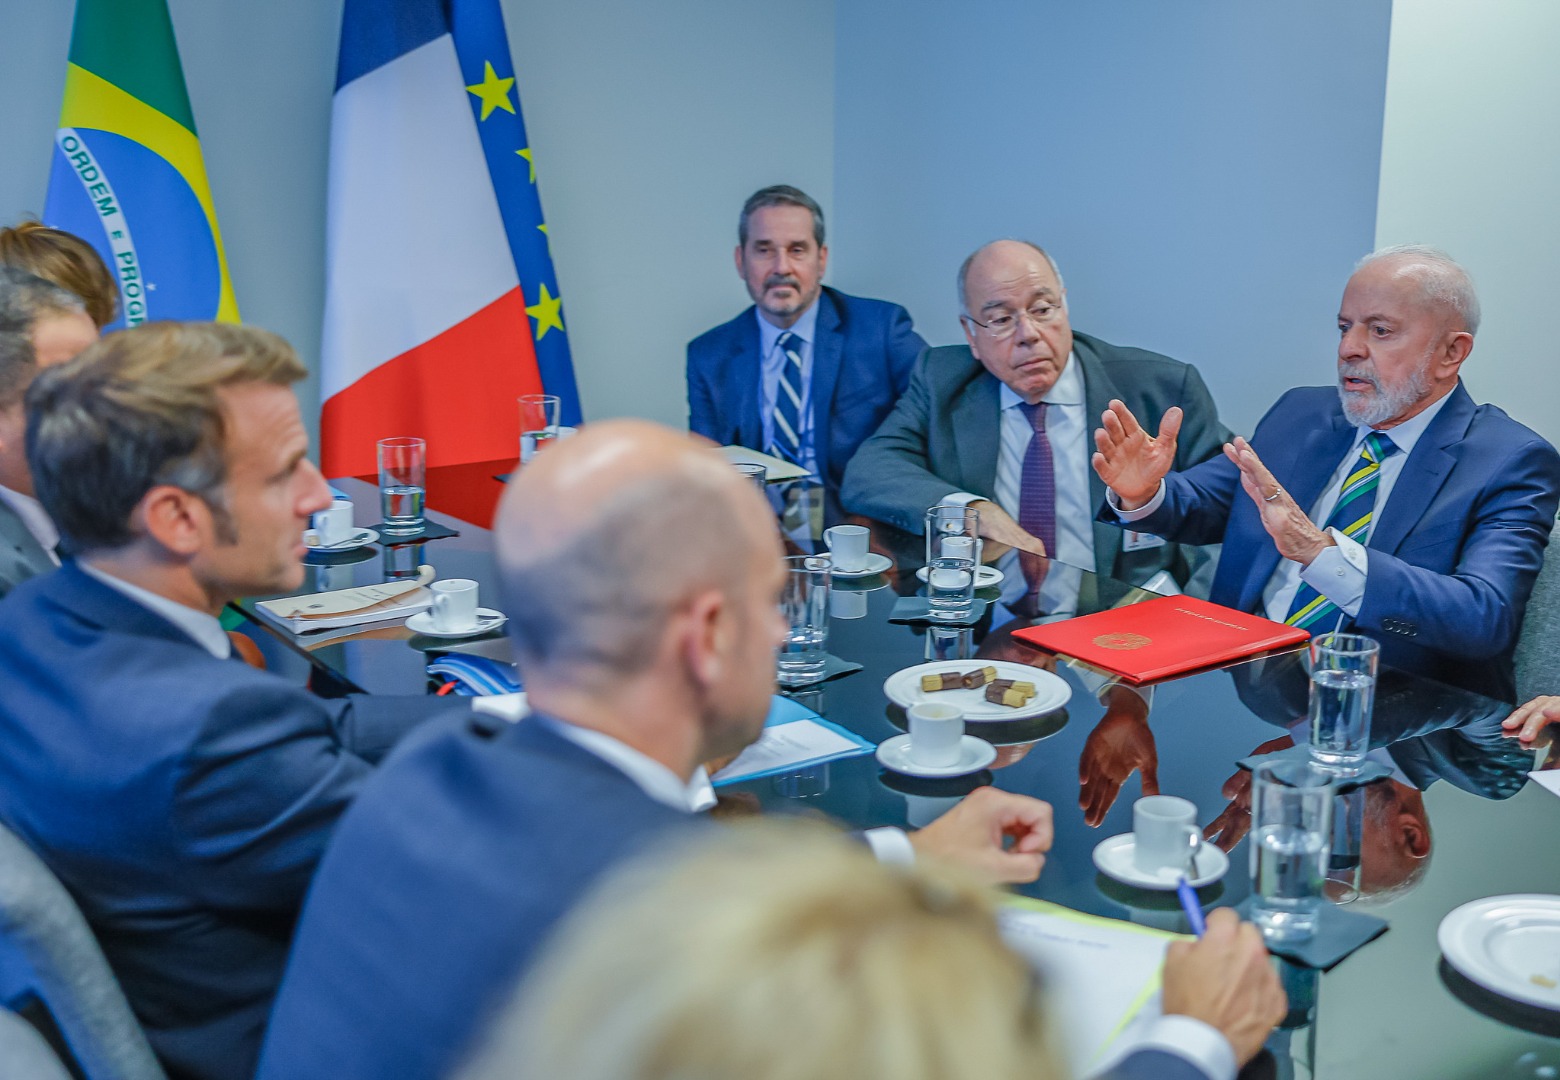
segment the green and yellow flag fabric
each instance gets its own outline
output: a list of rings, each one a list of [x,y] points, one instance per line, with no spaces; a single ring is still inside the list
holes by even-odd
[[[166,0],[77,0],[65,89],[44,214],[44,223],[79,235],[95,246],[116,275],[121,293],[120,316],[113,328],[158,319],[239,321],[238,314]]]

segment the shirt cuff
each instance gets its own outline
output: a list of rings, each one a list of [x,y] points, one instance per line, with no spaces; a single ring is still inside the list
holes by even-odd
[[[1117,1062],[1129,1053],[1142,1050],[1158,1050],[1186,1060],[1211,1080],[1234,1080],[1237,1074],[1237,1065],[1233,1049],[1225,1036],[1213,1027],[1199,1020],[1183,1015],[1160,1016],[1116,1058]]]
[[[690,812],[697,814],[711,809],[717,805],[718,799],[706,769],[703,765],[699,765],[692,774],[687,786],[689,808]]]
[[[1337,545],[1327,547],[1307,566],[1300,568],[1300,578],[1352,618],[1357,617],[1362,603],[1368,574],[1368,556],[1364,546],[1335,529],[1326,530]]]
[[[905,830],[895,827],[881,827],[866,830],[862,835],[878,862],[887,865],[913,866],[916,860],[915,851]]]
[[[528,712],[521,694],[517,693],[499,694],[474,697],[470,699],[473,712],[485,713],[513,723],[523,718]]]
[[[944,497],[939,504],[948,505],[958,505],[967,506],[976,501],[983,501],[987,497],[967,492],[955,492]]]
[[[1114,490],[1106,487],[1106,502],[1121,521],[1133,522],[1146,518],[1161,508],[1165,498],[1165,482],[1161,480],[1155,493],[1147,503],[1135,510],[1123,510],[1120,505],[1120,498]]]

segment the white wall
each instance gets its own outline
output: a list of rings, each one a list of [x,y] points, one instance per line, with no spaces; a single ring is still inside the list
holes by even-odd
[[[1560,336],[1556,330],[1554,289],[1560,273],[1560,103],[1560,5],[1548,0],[1492,0],[1474,5],[1457,0],[1396,0],[1393,12],[1376,236],[1379,244],[1422,242],[1441,246],[1471,270],[1479,289],[1485,321],[1463,374],[1476,400],[1493,402],[1552,441],[1560,444]]]
[[[504,0],[505,16],[587,417],[638,414],[678,425],[686,421],[682,349],[687,340],[749,302],[731,266],[737,212],[747,193],[770,182],[795,182],[832,209],[834,0],[797,0],[779,20],[758,0],[681,0],[675,5],[647,5],[628,0],[580,0],[555,6]],[[323,296],[323,226],[327,139],[342,0],[169,0],[240,309],[245,320],[276,330],[291,339],[313,368],[317,361]],[[0,222],[41,212],[65,69],[73,5],[65,0],[0,0],[0,147]],[[311,423],[318,404],[313,383],[302,394]]]

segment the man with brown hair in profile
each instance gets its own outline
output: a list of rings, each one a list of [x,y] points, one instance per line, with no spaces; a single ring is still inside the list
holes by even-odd
[[[118,308],[119,293],[115,279],[99,254],[89,243],[74,234],[32,221],[24,221],[15,226],[0,229],[0,264],[20,269],[61,287],[79,298],[96,327],[101,330],[113,322]]]

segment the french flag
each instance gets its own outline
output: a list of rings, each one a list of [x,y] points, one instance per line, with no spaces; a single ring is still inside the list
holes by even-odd
[[[373,474],[377,439],[414,435],[427,439],[430,466],[511,459],[518,455],[518,395],[545,392],[561,397],[563,424],[579,422],[579,405],[558,284],[553,270],[499,0],[346,0],[332,120],[327,208],[327,286],[322,353],[321,461],[328,476]]]

